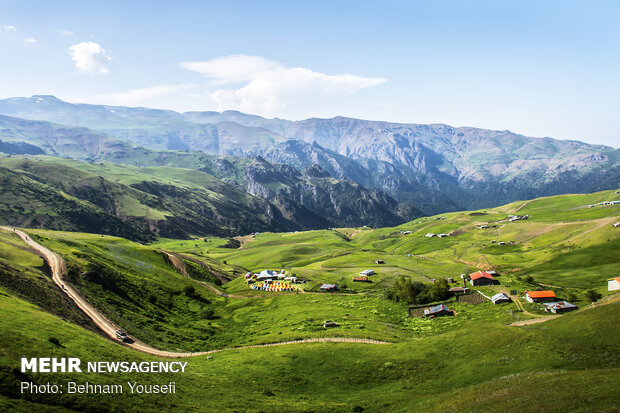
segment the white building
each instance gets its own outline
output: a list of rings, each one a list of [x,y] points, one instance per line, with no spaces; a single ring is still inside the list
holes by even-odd
[[[611,291],[620,290],[620,277],[614,277],[616,278],[609,279],[608,282],[608,291]]]

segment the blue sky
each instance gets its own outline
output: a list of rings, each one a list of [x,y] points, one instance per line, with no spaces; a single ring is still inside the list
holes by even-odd
[[[138,1],[0,1],[0,98],[50,93],[68,101],[168,108],[181,111],[235,109],[269,117],[294,118],[345,116],[403,122],[434,123],[510,130],[532,136],[547,136],[620,146],[619,98],[620,94],[620,2],[614,1],[375,1],[196,1],[174,2]]]

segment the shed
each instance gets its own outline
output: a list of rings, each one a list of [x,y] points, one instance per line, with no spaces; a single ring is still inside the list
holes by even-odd
[[[611,291],[620,290],[620,277],[614,277],[616,278],[609,279],[608,282],[608,291]]]
[[[441,238],[442,237],[447,237],[448,235],[444,233],[439,233],[441,234],[436,235]]]
[[[480,271],[470,274],[470,282],[472,286],[487,285],[492,285],[496,283],[496,281],[492,275],[485,271]]]
[[[433,318],[436,317],[448,315],[453,315],[452,311],[448,309],[448,307],[443,304],[439,304],[439,305],[429,307],[429,308],[424,309],[424,316]]]
[[[465,293],[469,292],[469,289],[466,287],[453,287],[449,289],[449,292],[454,293]]]
[[[369,282],[369,280],[367,276],[354,276],[352,280],[354,282]]]
[[[375,274],[374,270],[370,269],[369,269],[362,271],[358,274],[361,276],[369,276]]]
[[[549,290],[543,291],[525,291],[525,297],[528,302],[535,303],[539,303],[552,301],[557,298],[554,292]]]
[[[510,302],[512,300],[511,299],[507,294],[503,293],[500,293],[496,294],[491,297],[491,301],[495,304]]]
[[[323,284],[320,286],[320,290],[323,291],[335,291],[338,289],[337,285],[333,284]]]
[[[575,305],[566,301],[561,301],[557,302],[545,303],[547,313],[548,311],[556,314],[560,314],[576,310],[579,308]]]
[[[325,322],[324,320],[323,326],[324,328],[337,327],[339,326],[339,324],[333,321],[326,320]]]
[[[384,264],[384,260],[375,260],[375,263],[378,264]]]
[[[424,236],[427,237],[434,237],[437,236],[433,233],[428,233]]]

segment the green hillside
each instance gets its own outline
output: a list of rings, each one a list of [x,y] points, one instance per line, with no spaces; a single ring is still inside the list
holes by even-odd
[[[335,282],[355,291],[384,291],[399,274],[420,281],[442,278],[460,278],[460,274],[468,274],[479,269],[498,271],[500,285],[492,288],[501,291],[508,287],[520,290],[534,289],[538,284],[555,289],[560,293],[573,292],[579,294],[586,289],[595,289],[605,294],[607,279],[620,273],[620,230],[612,225],[620,219],[620,204],[587,206],[606,201],[620,200],[620,195],[611,190],[585,195],[565,195],[514,203],[491,209],[443,214],[439,216],[422,218],[397,227],[376,229],[356,228],[288,233],[265,233],[240,239],[245,243],[240,249],[218,248],[226,241],[214,239],[207,245],[163,240],[153,244],[169,249],[225,261],[255,271],[266,269],[285,269],[311,281],[304,288],[311,289],[324,282]],[[372,283],[352,283],[352,276],[365,269],[374,269],[376,274],[371,277]],[[510,222],[506,220],[510,214],[530,215],[529,219]],[[246,284],[240,280],[230,284],[244,290]],[[446,233],[447,237],[425,237],[429,233]],[[529,276],[534,277],[534,283],[523,282]],[[385,264],[376,264],[374,260],[383,260]],[[489,228],[479,229],[486,224]]]
[[[11,333],[0,336],[0,374],[3,382],[0,404],[3,410],[22,411],[124,411],[135,409],[178,411],[220,411],[224,410],[279,411],[437,411],[541,411],[614,411],[618,409],[617,384],[619,361],[615,345],[618,341],[618,302],[567,315],[538,326],[519,328],[482,324],[463,329],[454,329],[435,336],[386,346],[355,344],[307,344],[228,351],[214,354],[212,359],[198,357],[190,359],[186,374],[46,374],[20,373],[15,362],[22,356],[79,357],[83,360],[113,360],[149,361],[155,359],[122,347],[48,313],[1,290],[0,295],[0,328]],[[173,395],[71,395],[20,395],[17,391],[20,382],[26,380],[38,383],[75,381],[96,384],[136,381],[146,384],[176,382],[177,393]],[[30,328],[36,321],[37,329]]]
[[[613,190],[593,194],[559,196],[514,203],[496,208],[426,217],[392,228],[341,228],[330,230],[256,234],[238,238],[239,249],[228,238],[163,239],[146,245],[116,237],[86,233],[26,230],[35,240],[66,259],[69,282],[93,305],[135,338],[157,348],[189,352],[224,349],[216,354],[188,359],[188,373],[180,375],[83,374],[45,375],[19,372],[16,360],[23,356],[70,356],[90,360],[156,360],[116,344],[104,337],[49,278],[47,267],[12,231],[0,230],[0,331],[11,332],[0,337],[0,408],[21,411],[40,409],[118,411],[148,405],[152,410],[183,411],[490,411],[616,411],[620,405],[616,390],[620,365],[617,349],[620,296],[607,291],[607,279],[620,273],[620,229],[611,225],[620,219],[620,205],[596,205],[620,198]],[[580,306],[580,310],[546,320],[539,304],[530,304],[515,296],[516,302],[494,305],[486,299],[472,301],[449,298],[446,303],[456,316],[432,319],[409,316],[409,304],[388,299],[386,294],[400,275],[432,286],[430,279],[455,278],[453,286],[460,285],[460,276],[480,269],[497,270],[499,285],[474,288],[486,295],[513,290],[551,289]],[[17,392],[19,381],[109,383],[136,380],[146,383],[176,382],[177,393],[168,397],[153,395],[22,395]],[[263,269],[282,269],[308,281],[295,293],[274,293],[250,290],[242,274]],[[242,349],[232,347],[331,337],[383,340],[393,344],[310,343]],[[141,179],[112,166],[107,173],[121,185]],[[352,276],[369,267],[377,271],[369,283],[353,283]],[[318,293],[319,284],[337,282],[340,292]],[[530,215],[527,220],[505,221],[510,214]],[[589,289],[605,296],[592,305]],[[175,179],[166,169],[156,169],[163,179]],[[424,237],[428,232],[449,234],[446,238]],[[336,321],[339,327],[324,329],[324,320]],[[511,324],[530,320],[544,323],[521,326]]]

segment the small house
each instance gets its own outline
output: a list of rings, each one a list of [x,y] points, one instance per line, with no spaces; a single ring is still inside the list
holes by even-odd
[[[608,291],[613,291],[620,290],[620,277],[614,277],[616,278],[609,279],[608,282]]]
[[[620,222],[616,222],[612,225],[617,228],[620,227]]]
[[[488,285],[492,285],[496,284],[496,281],[492,275],[485,271],[480,271],[470,274],[470,282],[472,286]]]
[[[354,276],[352,280],[354,281],[352,282],[369,282],[369,280],[367,276]]]
[[[450,292],[455,294],[460,293],[464,294],[469,292],[469,289],[466,287],[453,287],[449,289],[449,293]]]
[[[332,292],[337,290],[338,289],[337,285],[333,284],[323,284],[320,286],[320,290],[323,291]]]
[[[424,236],[427,237],[434,237],[437,236],[433,233],[428,233]]]
[[[506,303],[511,301],[511,299],[507,294],[503,293],[500,293],[496,294],[491,297],[491,301],[492,301],[494,305],[502,303]]]
[[[579,308],[575,305],[566,301],[560,301],[558,302],[553,302],[545,304],[546,308],[545,311],[554,313],[555,314],[560,314],[576,310]]]
[[[370,269],[369,269],[362,271],[358,274],[361,276],[369,276],[375,274],[374,270]]]
[[[439,233],[441,234],[436,235],[441,238],[443,237],[447,237],[448,235],[444,233]]]
[[[439,304],[439,305],[434,306],[424,309],[424,317],[428,317],[432,318],[437,317],[448,315],[453,315],[452,311],[448,309],[448,307],[443,304]]]
[[[339,327],[339,324],[333,321],[326,320],[323,324],[323,328]]]
[[[554,292],[549,290],[543,291],[526,291],[525,296],[526,300],[531,303],[539,303],[552,301],[557,298]]]
[[[385,263],[384,260],[375,260],[375,263],[378,264],[383,264]]]

